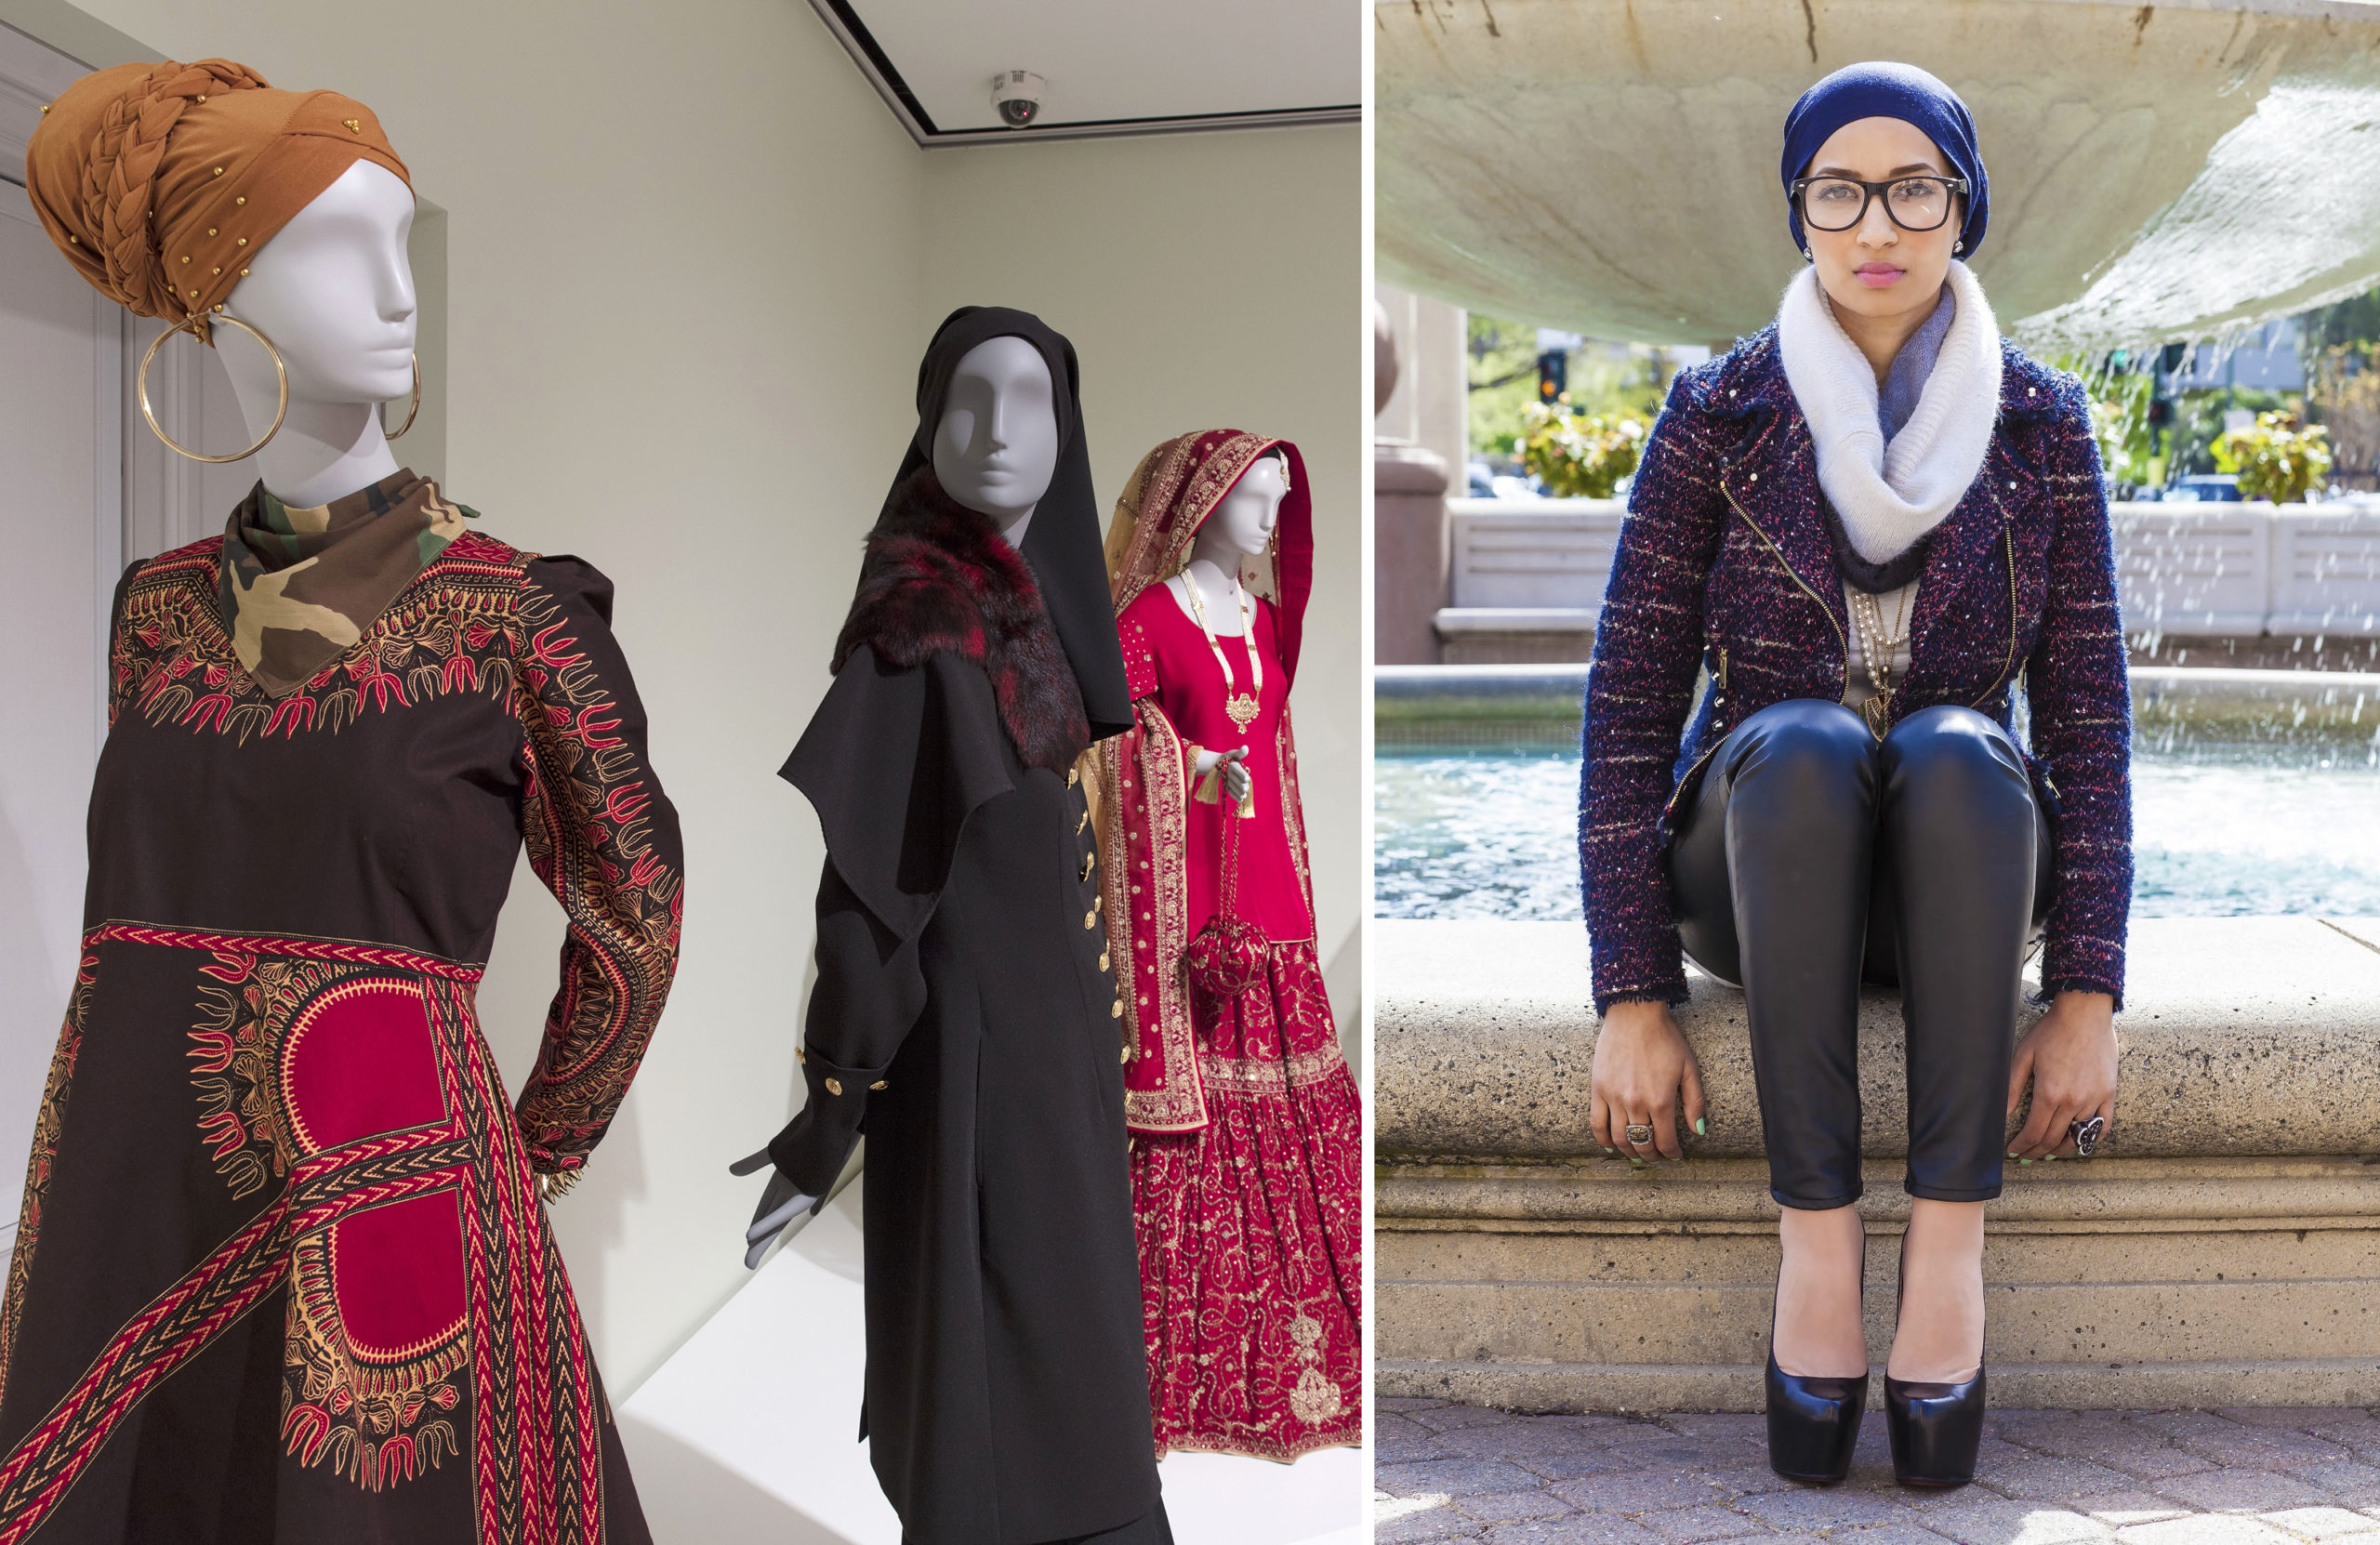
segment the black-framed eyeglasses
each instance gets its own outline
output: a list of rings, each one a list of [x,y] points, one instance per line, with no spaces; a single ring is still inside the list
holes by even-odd
[[[1825,175],[1794,179],[1788,190],[1805,226],[1831,232],[1851,230],[1862,220],[1871,201],[1883,196],[1889,219],[1903,231],[1923,231],[1938,229],[1949,218],[1952,195],[1965,195],[1970,188],[1966,178],[1915,175],[1874,182]]]

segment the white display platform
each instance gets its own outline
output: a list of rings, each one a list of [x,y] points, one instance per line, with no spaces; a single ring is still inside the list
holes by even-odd
[[[620,1430],[655,1545],[899,1545],[901,1529],[855,1437],[864,1370],[860,1192],[856,1182],[837,1197],[615,1411]],[[1368,1451],[1343,1448],[1317,1452],[1290,1466],[1233,1456],[1178,1453],[1159,1465],[1167,1508],[1177,1545],[1357,1545],[1369,1538],[1362,1520],[1370,1468]]]

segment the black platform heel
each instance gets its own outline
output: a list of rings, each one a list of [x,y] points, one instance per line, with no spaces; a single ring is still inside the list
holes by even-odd
[[[1780,1369],[1774,1354],[1776,1311],[1773,1300],[1771,1341],[1765,1366],[1765,1418],[1771,1469],[1781,1477],[1809,1484],[1832,1485],[1844,1481],[1849,1472],[1864,1413],[1869,1382],[1867,1374],[1843,1377],[1791,1375]],[[1864,1245],[1861,1295],[1864,1303]]]
[[[1936,1488],[1956,1487],[1973,1482],[1979,1449],[1986,1402],[1986,1370],[1980,1351],[1976,1376],[1962,1382],[1899,1380],[1886,1372],[1884,1382],[1888,1433],[1897,1482],[1906,1486]],[[1902,1294],[1896,1285],[1896,1337]],[[1905,1270],[1906,1234],[1900,1260]]]

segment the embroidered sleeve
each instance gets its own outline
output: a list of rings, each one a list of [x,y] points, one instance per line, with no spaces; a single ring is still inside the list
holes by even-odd
[[[1662,819],[1701,652],[1702,589],[1724,523],[1725,500],[1715,480],[1719,458],[1705,418],[1688,400],[1692,372],[1681,372],[1652,430],[1629,502],[1596,628],[1584,711],[1579,843],[1596,1010],[1623,1000],[1685,1001],[1686,986],[1669,892]]]
[[[528,566],[515,615],[516,710],[524,730],[523,834],[532,868],[562,904],[567,921],[560,988],[549,1012],[539,1060],[517,1103],[517,1122],[535,1170],[554,1175],[576,1172],[603,1135],[625,1094],[665,1002],[675,967],[682,916],[682,855],[677,817],[649,763],[644,712],[610,626],[611,585],[599,572],[575,558],[534,560]]]
[[[2048,558],[2047,592],[2035,649],[2027,666],[2032,746],[2056,796],[2056,894],[2046,930],[2042,978],[2045,997],[2069,989],[2109,993],[2121,1008],[2133,865],[2129,770],[2131,716],[2126,654],[2115,588],[2112,538],[2096,442],[2090,430],[2086,398],[2072,376],[2058,378],[2065,410],[2047,432],[2056,440],[2043,459],[2056,513]]]
[[[1134,727],[1097,745],[1101,803],[1106,814],[1102,870],[1109,950],[1124,998],[1126,1125],[1141,1131],[1188,1131],[1203,1128],[1208,1121],[1187,994],[1179,960],[1187,946],[1187,766],[1195,751],[1182,742],[1154,695],[1138,697]]]

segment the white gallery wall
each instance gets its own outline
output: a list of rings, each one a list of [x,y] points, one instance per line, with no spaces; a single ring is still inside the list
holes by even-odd
[[[684,820],[689,879],[684,957],[670,1003],[634,1089],[583,1182],[551,1215],[615,1397],[633,1388],[743,1282],[739,1240],[759,1184],[724,1172],[789,1118],[821,845],[808,807],[774,774],[827,683],[826,666],[870,524],[913,424],[914,369],[933,323],[956,303],[1001,303],[1039,310],[1078,346],[1100,497],[1111,502],[1134,459],[1161,437],[1224,422],[1299,440],[1316,477],[1322,563],[1297,702],[1327,963],[1342,1018],[1353,1019],[1358,877],[1358,158],[1353,126],[924,152],[909,142],[845,54],[800,0],[483,4],[421,0],[395,8],[269,0],[0,0],[0,19],[101,65],[137,57],[233,57],[284,87],[334,86],[373,106],[445,227],[446,488],[515,545],[586,556],[616,582],[615,621],[651,716],[654,762]],[[516,1086],[533,1062],[562,925],[523,867],[479,1000],[490,1039]],[[56,1018],[0,1034],[52,1037]]]

